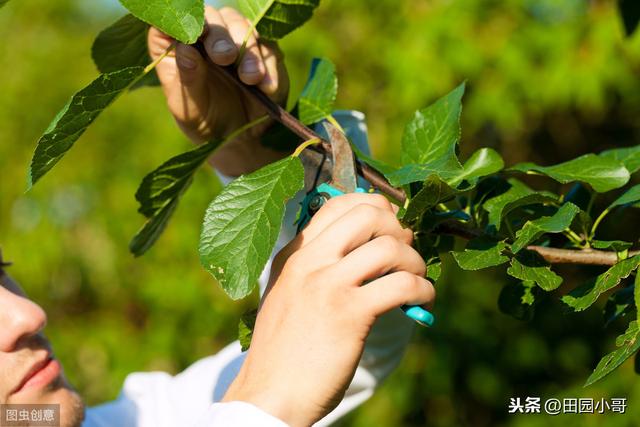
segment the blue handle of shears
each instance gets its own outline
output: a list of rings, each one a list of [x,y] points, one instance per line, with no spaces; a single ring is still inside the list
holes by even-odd
[[[311,204],[320,197],[330,198],[346,194],[327,183],[322,183],[307,195],[303,201],[300,216],[298,222],[298,232],[304,228],[311,219],[313,210]],[[432,313],[417,305],[404,305],[400,307],[407,316],[423,326],[433,326],[435,319]],[[355,192],[364,193],[367,191],[361,188],[357,188]]]

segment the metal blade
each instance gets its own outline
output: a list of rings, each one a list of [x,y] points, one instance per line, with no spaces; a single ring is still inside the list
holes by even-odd
[[[337,189],[345,193],[351,193],[356,191],[357,185],[357,177],[355,160],[354,155],[349,142],[344,134],[332,124],[325,122],[323,124],[328,135],[332,148],[333,165],[331,185]]]

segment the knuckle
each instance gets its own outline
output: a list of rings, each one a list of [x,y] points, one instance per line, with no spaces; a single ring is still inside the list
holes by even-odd
[[[423,277],[427,276],[426,275],[427,269],[426,264],[423,258],[414,248],[410,247],[409,247],[411,255],[414,257],[417,270],[415,272],[418,276]]]
[[[392,236],[388,235],[384,235],[375,239],[375,243],[377,247],[376,249],[382,252],[391,253],[397,253],[401,247],[401,243],[397,239]]]
[[[349,201],[349,198],[345,196],[340,196],[342,197],[333,197],[326,201],[323,206],[322,209],[331,210],[347,205]]]
[[[392,207],[390,202],[383,195],[379,194],[368,194],[367,197],[369,202],[381,208],[385,209],[392,210]]]
[[[408,245],[412,245],[412,244],[414,240],[414,231],[409,228],[403,228],[401,232],[401,236],[403,241]]]
[[[420,278],[414,274],[406,271],[402,271],[397,274],[397,286],[401,288],[406,292],[410,292],[416,288],[420,283]]]
[[[356,215],[363,221],[367,223],[371,223],[376,221],[380,219],[380,210],[372,205],[368,204],[358,204],[350,211],[355,215]]]

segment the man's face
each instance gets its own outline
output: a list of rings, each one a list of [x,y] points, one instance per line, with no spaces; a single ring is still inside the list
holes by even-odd
[[[0,268],[0,404],[60,404],[61,427],[78,427],[83,419],[84,409],[81,398],[69,385],[64,376],[60,364],[53,356],[49,342],[43,337],[42,330],[46,323],[46,315],[40,306],[30,301],[16,283],[3,273]]]

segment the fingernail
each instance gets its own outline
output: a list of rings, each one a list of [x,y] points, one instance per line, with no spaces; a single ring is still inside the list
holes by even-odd
[[[184,69],[191,70],[195,69],[197,67],[197,63],[193,60],[183,55],[178,55],[176,59],[177,62],[180,68]]]
[[[241,68],[241,72],[245,73],[246,74],[255,74],[259,72],[258,63],[255,59],[251,58],[247,58],[242,64]]]
[[[230,42],[229,41],[224,39],[221,39],[214,43],[214,44],[212,48],[212,51],[217,54],[225,54],[229,53],[234,50],[235,46]]]

